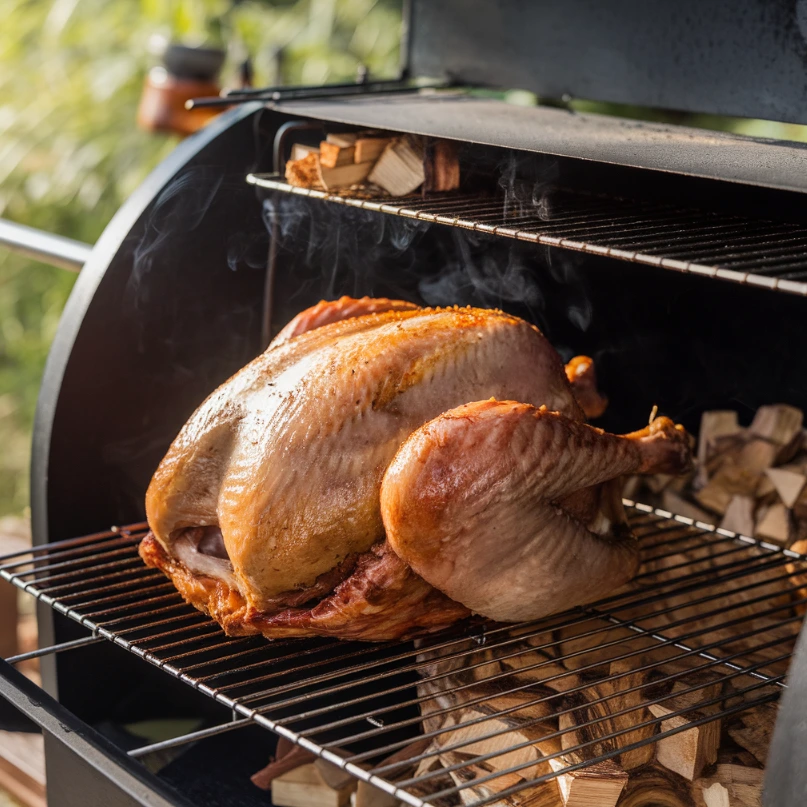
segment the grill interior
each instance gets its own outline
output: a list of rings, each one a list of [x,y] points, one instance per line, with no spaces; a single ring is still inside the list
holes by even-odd
[[[488,804],[529,787],[554,786],[558,778],[607,760],[624,756],[680,732],[778,699],[807,601],[807,558],[791,551],[626,500],[630,521],[643,549],[643,568],[630,586],[597,603],[533,623],[509,626],[476,623],[419,641],[372,644],[297,639],[269,642],[257,637],[227,638],[216,624],[186,604],[159,572],[144,567],[135,550],[146,526],[141,524],[36,548],[0,559],[0,576],[89,629],[94,635],[119,645],[233,710],[233,722],[200,731],[199,738],[253,724],[271,729],[413,805]],[[533,732],[532,738],[490,748],[490,742],[515,728]],[[138,758],[171,745],[169,741],[133,751]],[[538,746],[539,756],[519,761],[518,751]]]
[[[528,202],[503,197],[448,193],[427,199],[419,195],[379,200],[358,193],[342,192],[334,193],[291,186],[275,174],[250,174],[247,181],[259,187],[418,220],[450,225],[488,234],[607,257],[807,296],[807,227],[797,223],[757,219],[737,214],[698,211],[667,202],[639,201],[593,195],[567,190],[556,190]]]

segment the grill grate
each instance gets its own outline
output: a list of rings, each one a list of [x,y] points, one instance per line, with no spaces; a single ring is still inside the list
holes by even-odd
[[[592,196],[558,189],[537,200],[510,202],[501,197],[483,197],[451,193],[429,198],[413,196],[381,201],[358,194],[334,193],[291,186],[275,174],[250,174],[247,181],[262,188],[324,200],[330,202],[457,227],[528,242],[577,251],[807,296],[807,227],[799,224],[755,219],[744,216],[702,212],[664,203],[653,203]]]
[[[234,710],[236,722],[200,732],[200,737],[252,723],[271,729],[413,805],[489,804],[529,788],[558,788],[557,777],[615,758],[624,765],[665,737],[778,699],[807,600],[807,558],[794,552],[626,500],[631,523],[643,549],[643,567],[630,586],[596,603],[536,622],[513,626],[473,624],[414,643],[361,644],[326,640],[289,639],[270,642],[254,637],[226,637],[213,622],[186,604],[160,573],[144,567],[135,550],[146,526],[142,524],[48,545],[0,558],[0,576],[104,638],[128,650]]]

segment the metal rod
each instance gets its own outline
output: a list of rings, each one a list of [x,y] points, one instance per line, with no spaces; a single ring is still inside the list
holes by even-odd
[[[4,660],[10,664],[14,664],[36,658],[77,648],[104,641],[103,637],[97,636],[90,636],[66,642],[15,655]]]
[[[93,246],[62,236],[49,233],[4,219],[0,219],[0,245],[38,261],[74,272],[79,272],[89,258]]]
[[[232,721],[228,723],[192,732],[181,736],[139,747],[128,752],[129,756],[139,758],[154,752],[166,750],[210,737],[215,736],[239,729],[252,724],[252,719],[247,718]]]

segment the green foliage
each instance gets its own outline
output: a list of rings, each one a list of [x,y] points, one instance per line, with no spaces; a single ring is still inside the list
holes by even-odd
[[[0,209],[0,216],[92,243],[121,204],[147,174],[175,145],[175,139],[143,133],[135,127],[136,110],[146,70],[156,62],[150,46],[155,34],[192,44],[228,43],[231,54],[223,75],[225,83],[247,50],[255,56],[256,82],[314,83],[352,79],[359,64],[366,64],[375,77],[395,75],[400,31],[400,2],[361,0],[278,0],[272,2],[201,0],[0,0]],[[0,514],[21,512],[27,504],[30,434],[37,391],[47,352],[75,275],[33,262],[0,249]],[[278,49],[283,49],[282,73],[278,76]]]

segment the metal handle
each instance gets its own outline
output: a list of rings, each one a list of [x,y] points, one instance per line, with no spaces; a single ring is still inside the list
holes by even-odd
[[[78,273],[88,260],[92,246],[79,241],[50,233],[0,218],[0,245],[39,261]]]

